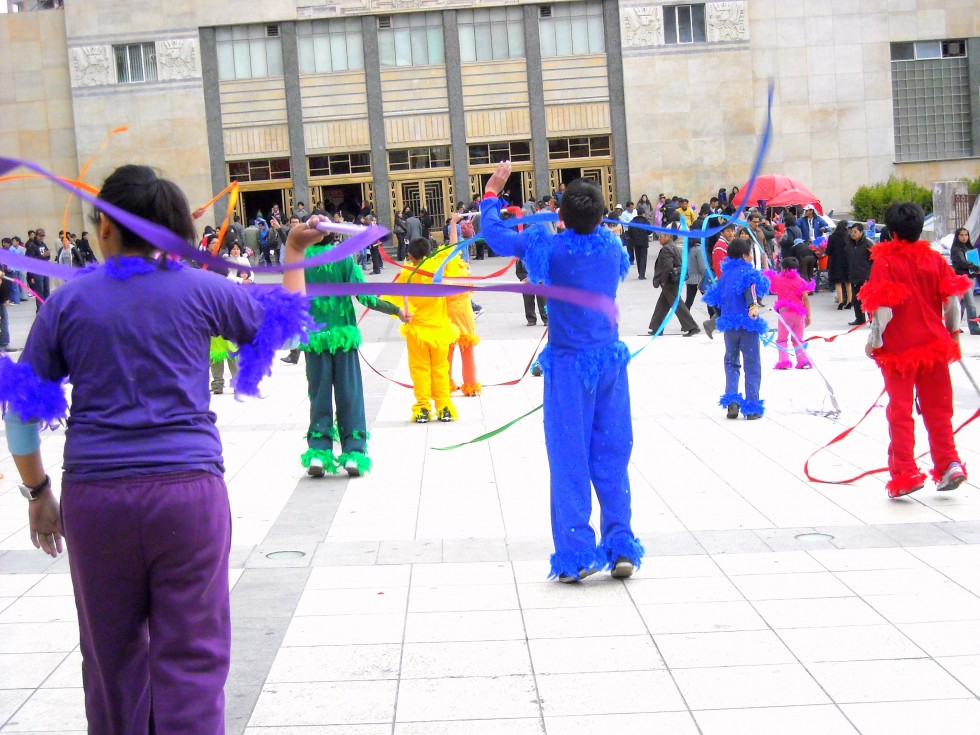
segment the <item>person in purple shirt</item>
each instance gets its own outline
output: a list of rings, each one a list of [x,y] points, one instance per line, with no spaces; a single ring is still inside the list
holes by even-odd
[[[140,235],[97,210],[94,223],[106,264],[67,281],[40,309],[19,363],[0,358],[0,389],[9,446],[22,479],[21,491],[29,500],[30,533],[34,545],[54,557],[63,551],[63,536],[71,540],[70,568],[79,621],[88,732],[117,735],[150,731],[214,735],[224,728],[224,686],[230,662],[230,615],[228,577],[231,525],[220,437],[209,404],[208,370],[210,337],[219,336],[240,344],[237,393],[254,396],[284,340],[303,334],[308,324],[303,269],[286,272],[282,288],[241,287],[218,274],[182,266],[164,256]],[[126,165],[111,173],[100,191],[102,201],[169,229],[191,244],[196,240],[190,209],[181,189],[144,166]],[[42,463],[39,428],[64,421],[67,428],[60,507]],[[302,262],[306,246],[323,238],[311,223],[294,227],[287,242],[286,263]],[[70,412],[63,389],[66,380],[73,386]]]

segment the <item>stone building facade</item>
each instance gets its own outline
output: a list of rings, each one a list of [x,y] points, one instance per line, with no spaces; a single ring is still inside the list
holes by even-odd
[[[125,0],[71,0],[63,9],[0,15],[1,70],[11,82],[0,91],[0,150],[73,176],[100,147],[109,129],[128,125],[97,158],[86,178],[95,183],[122,161],[148,162],[178,181],[196,207],[233,179],[240,180],[246,218],[276,202],[286,210],[297,202],[374,203],[383,222],[397,206],[427,207],[436,217],[480,191],[495,162],[506,155],[515,163],[511,198],[537,197],[576,175],[594,178],[611,204],[667,191],[702,200],[720,187],[743,184],[762,128],[769,79],[775,83],[775,135],[764,169],[798,177],[820,196],[826,209],[846,209],[857,186],[899,174],[929,185],[935,180],[980,175],[980,9],[974,0],[743,0],[697,3],[624,0],[554,0],[550,3],[438,0],[172,0],[154,6]],[[0,186],[4,226],[14,233],[62,219],[65,194],[29,178]],[[79,207],[73,204],[71,229],[81,229]]]

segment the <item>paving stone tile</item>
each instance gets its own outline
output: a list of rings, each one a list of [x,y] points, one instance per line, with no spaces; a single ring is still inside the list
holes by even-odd
[[[828,598],[758,601],[753,604],[759,613],[774,629],[867,625],[881,624],[885,622],[884,618],[863,600],[858,597]]]
[[[407,565],[381,565],[370,567],[359,567],[315,568],[311,570],[306,589],[338,589],[353,588],[382,589],[390,587],[409,587],[413,567]]]
[[[291,620],[282,645],[288,647],[398,643],[402,641],[405,625],[405,614],[359,614],[352,615],[314,616],[296,617]]]
[[[498,585],[412,586],[407,609],[411,612],[441,612],[519,609],[518,594],[513,582],[508,585]]]
[[[654,671],[632,672],[577,673],[573,674],[543,674],[536,676],[544,713],[546,717],[557,715],[591,715],[678,711],[686,709],[676,687],[667,671]]]
[[[775,666],[739,666],[708,668],[679,669],[673,672],[676,681],[690,708],[694,710],[824,704],[830,701],[803,666],[795,663]]]
[[[630,595],[638,605],[653,604],[738,601],[745,599],[732,582],[725,577],[706,577],[702,578],[682,579],[677,578],[665,579],[639,579],[630,582],[628,587]]]
[[[496,735],[501,732],[510,735],[543,735],[544,731],[541,717],[536,718],[506,719],[469,720],[415,723],[395,723],[394,735]],[[386,735],[391,731],[385,730]]]
[[[295,611],[295,616],[321,615],[386,614],[397,614],[406,612],[408,597],[408,589],[403,587],[391,587],[380,589],[333,589],[329,590],[309,589],[303,592]]]
[[[401,657],[401,646],[397,644],[378,644],[374,645],[353,645],[286,647],[280,649],[270,670],[267,666],[267,683],[340,682],[347,681],[393,679],[398,678],[399,665]]]
[[[654,635],[654,640],[667,666],[674,670],[682,668],[711,667],[741,665],[786,664],[796,663],[796,659],[775,633],[771,631],[740,631],[736,632],[696,633]]]
[[[651,634],[657,634],[732,631],[743,630],[761,630],[769,628],[768,624],[763,620],[750,603],[743,601],[730,602],[639,605],[638,609]]]
[[[771,552],[770,548],[752,530],[735,529],[733,530],[705,531],[695,531],[694,535],[697,541],[709,554],[716,555],[756,552]]]
[[[629,732],[638,733],[669,733],[673,735],[696,735],[698,731],[689,712],[664,712],[659,713],[559,716],[545,716],[548,735],[595,735],[599,733]]]
[[[924,657],[926,653],[899,630],[890,625],[856,625],[858,626],[780,629],[778,634],[783,641],[803,663],[829,661],[851,661],[885,659],[900,659]]]
[[[857,735],[857,731],[835,705],[815,705],[808,706],[766,707],[746,709],[703,710],[693,713],[703,735],[730,735],[734,733],[751,733],[755,735],[784,735],[789,732],[798,735]]]
[[[52,674],[65,658],[65,653],[32,653],[23,653],[0,654],[0,690],[9,689],[31,689],[39,687],[44,680]],[[0,717],[0,723],[4,718]]]
[[[914,686],[903,686],[900,693],[902,701],[968,698],[974,696],[933,660],[921,659],[908,659],[813,663],[807,664],[807,668],[833,699],[836,703],[883,702],[896,701],[896,682],[915,682]]]
[[[401,664],[401,679],[528,675],[532,672],[527,642],[520,640],[504,640],[440,643],[406,643],[403,650]]]
[[[506,539],[500,538],[498,539],[444,539],[443,544],[443,557],[448,562],[495,562],[508,561],[509,557]]]
[[[903,546],[939,546],[960,544],[964,541],[953,532],[952,524],[942,523],[903,523],[899,524],[885,524],[873,526],[878,530],[897,541]],[[976,539],[971,543],[980,543],[980,532]],[[975,524],[979,530],[980,524]]]
[[[630,606],[634,604],[625,584],[608,577],[600,579],[589,579],[587,584],[560,584],[553,581],[540,583],[525,583],[516,585],[522,609],[577,607],[601,607],[625,605]]]
[[[448,562],[437,564],[425,564],[417,563],[413,565],[412,578],[412,586],[437,586],[514,585],[514,573],[512,565],[508,562]]]
[[[513,676],[421,679],[406,679],[400,683],[396,716],[397,721],[413,722],[500,718],[537,718],[540,713],[533,677],[526,675]]]
[[[4,732],[18,733],[43,731],[84,730],[87,724],[84,708],[84,694],[82,688],[68,689],[40,689],[35,691],[4,727]]]
[[[853,596],[853,592],[832,573],[826,571],[813,573],[759,574],[732,577],[731,581],[748,600],[765,600],[798,599]]]
[[[896,626],[900,631],[931,656],[980,655],[980,624],[973,620],[932,622],[900,623]]]
[[[380,545],[380,541],[338,542],[332,541],[317,544],[311,564],[315,566],[352,566],[371,565],[376,564]]]
[[[443,562],[442,540],[414,540],[412,541],[382,541],[379,546],[377,564],[403,564]]]
[[[525,636],[523,619],[519,610],[409,613],[405,629],[405,641],[414,643],[433,642],[515,640],[523,640]]]
[[[611,636],[577,638],[533,639],[528,642],[535,673],[540,674],[557,674],[636,671],[664,669],[665,665],[649,635]]]
[[[393,718],[396,694],[396,682],[392,680],[370,681],[267,684],[263,689],[249,721],[249,727],[259,727],[364,724],[391,722]]]
[[[841,708],[850,721],[856,726],[862,735],[931,735],[938,732],[944,735],[975,735],[977,723],[980,719],[980,702],[976,699],[963,700],[917,701],[895,701],[884,703],[844,704]]]
[[[641,635],[647,630],[637,609],[631,606],[616,606],[614,607],[596,607],[545,609],[529,609],[524,611],[524,623],[526,627],[528,639],[603,636],[618,636]]]

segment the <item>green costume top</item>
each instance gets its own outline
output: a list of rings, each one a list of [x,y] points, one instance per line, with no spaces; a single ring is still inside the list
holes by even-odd
[[[351,297],[347,296],[315,297],[310,300],[310,312],[316,325],[309,333],[308,344],[300,346],[303,350],[318,353],[355,350],[361,345],[361,335]],[[352,255],[342,260],[306,269],[305,276],[307,283],[359,283],[365,281],[361,267],[356,264]],[[390,315],[398,315],[398,306],[369,295],[355,297],[365,307]],[[335,245],[318,245],[307,248],[305,258],[311,258],[331,249]]]

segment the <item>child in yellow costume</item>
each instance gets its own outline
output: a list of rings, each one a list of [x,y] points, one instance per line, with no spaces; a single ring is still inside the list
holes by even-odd
[[[416,401],[413,407],[412,419],[417,423],[427,423],[432,415],[432,402],[435,402],[436,417],[443,422],[455,421],[459,416],[450,398],[450,385],[449,364],[446,358],[450,345],[457,341],[460,332],[449,320],[446,297],[408,297],[411,321],[400,328],[407,342],[410,374],[413,382]],[[417,266],[428,256],[430,245],[426,238],[415,238],[409,243],[408,252],[413,265]],[[431,276],[424,276],[409,270],[403,270],[396,281],[403,283],[407,282],[424,283],[431,282]]]
[[[482,391],[482,386],[477,380],[474,347],[481,340],[476,332],[475,317],[469,292],[446,297],[449,318],[452,324],[456,326],[460,333],[457,341],[449,346],[448,360],[451,390],[459,389],[466,397],[479,396]],[[451,277],[465,277],[470,275],[469,264],[461,257],[456,257],[447,264],[445,275]],[[463,383],[458,386],[452,378],[454,352],[457,344],[461,355]],[[457,224],[461,217],[460,213],[453,213],[449,230],[449,240],[451,247],[457,244]]]

